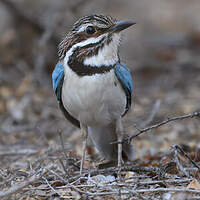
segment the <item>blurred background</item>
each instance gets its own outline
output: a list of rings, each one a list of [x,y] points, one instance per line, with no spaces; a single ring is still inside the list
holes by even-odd
[[[81,137],[79,131],[66,120],[59,109],[52,89],[51,74],[58,59],[57,54],[57,46],[76,20],[85,15],[96,13],[110,15],[118,19],[132,19],[137,21],[136,25],[124,32],[120,51],[121,59],[127,63],[131,70],[134,81],[134,90],[133,107],[124,119],[124,125],[127,133],[131,133],[142,127],[162,121],[168,117],[192,112],[200,109],[200,4],[199,0],[139,0],[108,0],[55,0],[0,0],[0,148],[1,166],[7,166],[12,167],[25,165],[22,160],[33,160],[37,157],[45,154],[47,150],[56,149],[60,144],[59,130],[62,131],[63,141],[74,154],[80,155],[81,149]],[[171,144],[185,144],[192,148],[200,145],[200,119],[188,119],[163,126],[133,140],[136,152],[136,158],[140,158],[146,154],[153,154],[160,151],[169,151]]]

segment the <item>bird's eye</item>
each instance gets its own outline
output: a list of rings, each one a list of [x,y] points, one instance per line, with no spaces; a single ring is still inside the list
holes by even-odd
[[[86,33],[92,35],[90,34],[94,34],[96,31],[94,27],[92,26],[88,26],[86,29]]]

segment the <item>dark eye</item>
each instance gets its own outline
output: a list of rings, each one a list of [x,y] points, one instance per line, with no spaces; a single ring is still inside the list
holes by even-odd
[[[90,34],[94,34],[96,30],[95,29],[93,26],[88,26],[86,29],[86,33],[92,35]]]

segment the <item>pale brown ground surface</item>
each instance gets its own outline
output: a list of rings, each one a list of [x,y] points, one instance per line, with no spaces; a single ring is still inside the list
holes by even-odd
[[[197,168],[200,162],[200,117],[189,118],[169,123],[133,139],[136,159],[133,163],[128,163],[128,167],[122,169],[122,180],[117,180],[116,175],[116,169],[111,168],[99,171],[97,167],[100,162],[97,154],[92,147],[88,148],[88,160],[85,166],[85,173],[79,178],[79,168],[81,152],[81,140],[80,132],[64,119],[57,105],[56,99],[51,87],[51,73],[57,61],[57,46],[60,40],[78,18],[83,15],[93,13],[102,13],[109,14],[119,19],[134,19],[139,23],[125,32],[121,49],[121,57],[131,69],[134,81],[134,92],[133,105],[131,110],[124,119],[126,133],[131,134],[142,128],[161,122],[169,117],[178,116],[200,110],[200,5],[199,0],[188,0],[161,1],[157,0],[123,1],[117,0],[89,1],[40,0],[30,1],[20,0],[14,1],[0,0],[0,199],[158,199],[200,199],[200,178]],[[190,161],[175,148],[171,148],[176,144],[180,145],[190,158],[194,160],[195,164]],[[63,153],[59,132],[61,133],[66,155]]]

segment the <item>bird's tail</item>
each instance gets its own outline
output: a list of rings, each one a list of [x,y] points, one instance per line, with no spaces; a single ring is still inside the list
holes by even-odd
[[[100,153],[103,157],[109,160],[117,160],[118,156],[118,151],[117,144],[112,144],[112,143],[117,141],[117,137],[115,125],[113,124],[111,124],[107,126],[95,126],[89,127],[89,135],[95,146]],[[134,160],[134,152],[133,147],[129,144],[125,142],[124,142],[122,146],[122,156],[124,160],[128,160],[130,161]]]

